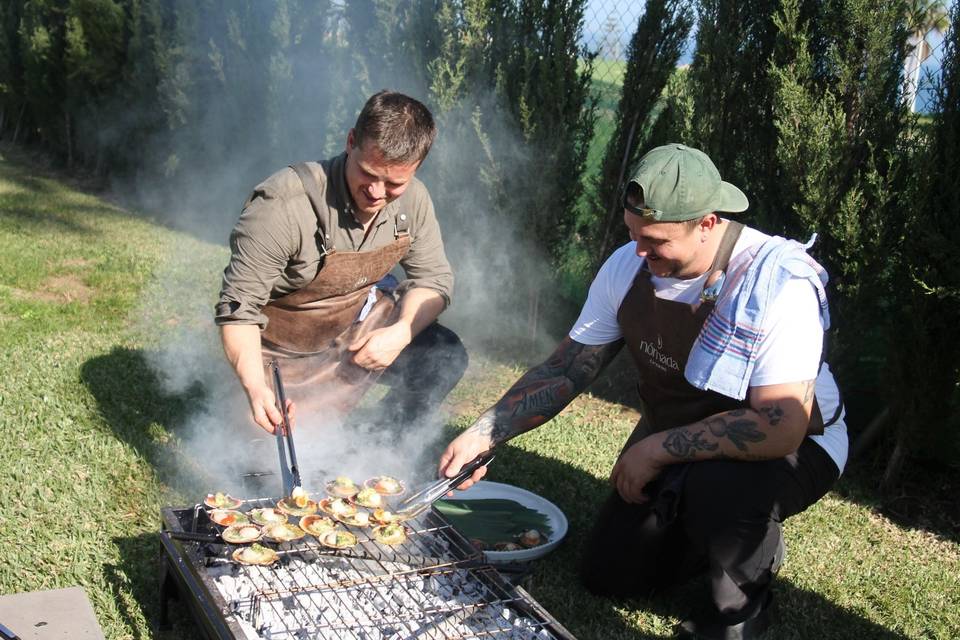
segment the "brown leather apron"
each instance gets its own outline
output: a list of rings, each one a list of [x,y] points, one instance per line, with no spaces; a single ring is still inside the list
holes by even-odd
[[[335,412],[342,416],[351,410],[382,372],[366,370],[353,363],[354,353],[346,349],[352,342],[378,328],[389,325],[397,318],[398,306],[394,295],[375,290],[377,301],[361,322],[357,317],[366,303],[372,287],[385,276],[403,258],[409,247],[408,216],[402,213],[397,216],[394,242],[376,250],[361,252],[338,252],[331,239],[336,220],[322,212],[335,210],[323,207],[318,182],[306,163],[291,166],[299,177],[317,217],[323,262],[314,279],[302,288],[268,303],[262,310],[269,322],[260,336],[265,367],[273,358],[279,358],[287,398],[295,400],[302,411]],[[327,168],[320,165],[324,176]]]
[[[628,439],[621,453],[649,434],[693,423],[714,414],[748,406],[748,399],[738,400],[713,391],[701,390],[690,384],[684,376],[684,370],[692,347],[705,321],[715,307],[715,296],[701,296],[700,303],[692,304],[662,299],[656,296],[650,273],[645,264],[638,273],[618,312],[618,321],[623,332],[626,345],[637,365],[639,376],[638,388],[641,401],[641,417],[634,431]],[[743,228],[742,224],[730,221],[708,273],[726,270],[734,247]],[[823,423],[818,406],[816,401],[808,433],[822,433]]]

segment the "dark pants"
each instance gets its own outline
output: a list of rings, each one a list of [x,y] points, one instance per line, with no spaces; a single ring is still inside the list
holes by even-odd
[[[641,505],[626,504],[615,491],[602,507],[584,551],[581,574],[585,586],[595,594],[610,596],[649,596],[707,571],[716,621],[729,626],[754,616],[765,605],[776,569],[778,547],[782,544],[782,520],[806,509],[826,493],[839,475],[836,465],[820,446],[806,438],[797,452],[782,459],[755,462],[715,460],[669,466],[651,492],[651,500]],[[664,484],[674,484],[677,492],[664,491]]]
[[[427,420],[462,377],[468,364],[468,355],[460,339],[453,331],[434,322],[418,334],[383,374],[379,382],[389,386],[390,390],[381,402],[381,407],[385,414],[385,420],[401,425],[414,424]]]

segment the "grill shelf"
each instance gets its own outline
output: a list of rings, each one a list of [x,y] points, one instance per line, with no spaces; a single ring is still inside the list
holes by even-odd
[[[393,548],[374,541],[368,528],[347,527],[360,540],[355,547],[339,551],[324,547],[309,535],[298,541],[269,545],[277,550],[281,560],[269,567],[239,565],[228,558],[235,545],[177,538],[177,533],[212,534],[222,529],[210,521],[202,505],[160,509],[164,527],[160,535],[164,553],[161,586],[161,621],[166,624],[168,599],[183,596],[200,628],[212,640],[259,638],[274,640],[341,639],[526,638],[576,640],[522,588],[509,585],[493,567],[482,564],[482,555],[434,509],[407,522],[408,540]],[[248,500],[242,509],[275,506],[275,499]]]

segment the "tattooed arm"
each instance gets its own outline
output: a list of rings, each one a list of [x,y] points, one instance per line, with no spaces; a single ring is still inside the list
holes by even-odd
[[[749,408],[733,410],[714,415],[694,423],[650,435],[633,445],[616,464],[611,474],[611,480],[624,500],[632,503],[646,500],[642,489],[667,465],[679,462],[724,458],[752,461],[779,458],[796,451],[806,434],[811,415],[815,385],[815,380],[758,387],[752,387],[749,392]]]
[[[473,425],[450,443],[442,455],[439,464],[440,473],[450,477],[456,474],[464,464],[480,454],[513,437],[543,424],[556,415],[580,393],[588,387],[617,354],[623,345],[622,340],[603,345],[585,345],[566,337],[547,360],[526,372],[495,405],[482,414]],[[466,488],[483,476],[484,467],[460,488]]]

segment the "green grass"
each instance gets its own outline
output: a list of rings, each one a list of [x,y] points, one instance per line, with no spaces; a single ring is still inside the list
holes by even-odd
[[[185,609],[173,609],[178,625],[172,631],[157,632],[160,506],[195,502],[204,484],[178,437],[178,428],[199,404],[198,390],[167,393],[146,362],[160,337],[175,339],[184,328],[206,326],[226,251],[169,230],[48,178],[36,177],[27,165],[0,158],[0,367],[0,427],[2,431],[0,483],[0,593],[79,586],[86,590],[107,638],[193,638]],[[960,544],[923,530],[904,528],[877,514],[867,499],[853,492],[860,502],[833,494],[787,523],[788,559],[776,588],[784,620],[775,638],[956,638],[960,631]],[[592,395],[581,397],[555,421],[505,446],[491,472],[491,479],[519,484],[556,502],[570,518],[569,537],[559,549],[535,565],[527,589],[581,640],[665,637],[698,597],[697,584],[671,597],[652,600],[610,601],[592,597],[578,586],[575,570],[581,543],[606,486],[605,479],[614,458],[637,416],[627,407]],[[474,355],[470,370],[451,398],[451,433],[465,426],[515,379],[526,365]]]

